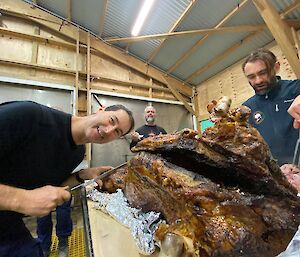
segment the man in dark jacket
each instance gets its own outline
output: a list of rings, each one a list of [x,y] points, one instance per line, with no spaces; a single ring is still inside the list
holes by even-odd
[[[251,108],[252,112],[248,122],[256,128],[257,128],[269,146],[273,157],[278,160],[279,166],[288,163],[292,163],[294,154],[295,147],[299,134],[298,130],[293,128],[293,118],[286,112],[294,100],[300,93],[300,80],[281,80],[281,78],[275,75],[279,72],[280,65],[275,56],[271,51],[263,49],[258,49],[250,54],[243,63],[242,67],[243,71],[255,93],[255,95],[250,98],[243,104]]]

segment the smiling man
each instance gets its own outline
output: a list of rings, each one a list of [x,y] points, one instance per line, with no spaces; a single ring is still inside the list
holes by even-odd
[[[288,163],[292,163],[293,159],[295,145],[298,138],[298,130],[293,128],[293,118],[286,112],[294,100],[300,93],[300,80],[281,80],[281,78],[275,75],[280,71],[280,65],[276,57],[271,51],[264,49],[258,49],[250,54],[245,60],[242,66],[243,71],[250,85],[255,90],[255,95],[250,98],[243,104],[251,108],[252,112],[248,122],[256,128],[257,128],[269,146],[274,158],[278,160],[279,166]]]
[[[96,167],[82,170],[74,175],[70,174],[84,158],[84,144],[89,143],[103,144],[114,140],[130,132],[134,126],[134,122],[131,111],[120,105],[116,105],[100,109],[97,113],[84,117],[74,116],[30,101],[0,103],[0,160],[1,164],[0,175],[0,256],[8,256],[39,257],[43,256],[42,250],[38,242],[32,238],[22,220],[22,214],[37,216],[42,216],[46,215],[64,202],[70,199],[71,195],[62,184],[72,186],[80,182],[84,179],[92,179],[111,167]]]

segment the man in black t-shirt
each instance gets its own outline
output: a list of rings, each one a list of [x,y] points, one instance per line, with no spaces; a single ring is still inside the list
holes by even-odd
[[[155,123],[156,113],[156,109],[152,106],[147,106],[144,111],[144,115],[146,123],[146,124],[142,126],[135,131],[131,133],[132,142],[130,144],[130,148],[134,147],[137,143],[139,141],[145,138],[161,134],[167,134],[167,132],[161,127],[156,125]]]
[[[22,219],[22,214],[41,217],[48,214],[59,205],[69,200],[71,195],[67,189],[81,182],[85,179],[92,179],[111,167],[95,167],[82,170],[75,174],[70,174],[84,158],[84,144],[89,143],[103,144],[114,140],[130,132],[134,125],[134,121],[131,112],[123,106],[116,105],[101,109],[92,115],[79,117],[75,116],[29,101],[0,103],[0,161],[1,165],[0,172],[0,256],[43,257],[42,249],[39,243],[32,238]]]

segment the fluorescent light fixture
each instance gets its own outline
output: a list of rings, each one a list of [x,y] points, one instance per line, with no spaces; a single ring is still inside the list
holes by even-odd
[[[143,5],[138,15],[134,25],[131,33],[133,37],[138,35],[143,24],[154,2],[154,0],[145,0]]]

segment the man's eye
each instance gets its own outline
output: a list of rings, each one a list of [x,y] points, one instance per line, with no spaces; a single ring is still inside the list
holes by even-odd
[[[255,75],[249,75],[246,77],[250,80],[253,80],[255,77]]]
[[[259,72],[258,75],[266,75],[267,74],[267,70],[263,70]]]
[[[110,119],[111,124],[114,125],[115,123],[115,121],[112,116]]]

